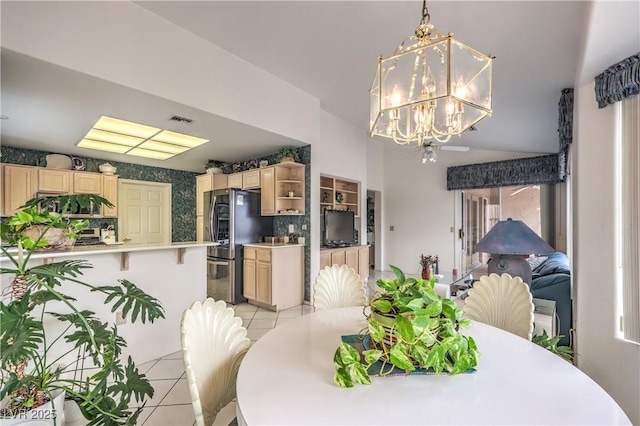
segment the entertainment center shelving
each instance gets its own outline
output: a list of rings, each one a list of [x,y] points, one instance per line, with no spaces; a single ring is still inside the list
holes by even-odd
[[[320,209],[321,221],[323,220],[325,210],[329,209],[334,210],[347,210],[354,211],[356,217],[360,217],[360,182],[343,178],[320,174]],[[368,245],[355,245],[357,246],[334,248],[322,247],[320,251],[320,269],[335,264],[341,265],[345,264],[352,268],[360,275],[361,279],[366,279],[369,274],[369,252]],[[337,198],[338,194],[342,194],[342,200],[339,202]]]

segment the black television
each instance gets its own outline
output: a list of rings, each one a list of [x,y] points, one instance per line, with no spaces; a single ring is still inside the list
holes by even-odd
[[[324,211],[323,245],[329,247],[336,247],[351,246],[356,243],[355,232],[354,211],[336,210],[331,210],[328,209]]]

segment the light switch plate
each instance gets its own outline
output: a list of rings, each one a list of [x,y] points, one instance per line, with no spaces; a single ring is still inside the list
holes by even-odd
[[[290,224],[289,223],[288,228],[289,233],[294,233],[295,231],[295,226],[294,224]]]

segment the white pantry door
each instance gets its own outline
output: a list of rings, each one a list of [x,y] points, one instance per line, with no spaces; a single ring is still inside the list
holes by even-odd
[[[119,212],[118,223],[119,240],[130,243],[171,243],[171,184],[120,179],[118,193],[118,208]]]

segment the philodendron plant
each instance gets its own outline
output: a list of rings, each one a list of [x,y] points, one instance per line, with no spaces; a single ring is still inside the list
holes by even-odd
[[[27,203],[22,210],[9,217],[0,227],[3,242],[17,247],[17,252],[2,246],[0,250],[5,259],[0,269],[0,274],[9,276],[10,286],[6,286],[0,296],[0,315],[2,323],[0,330],[0,398],[7,403],[0,408],[0,418],[22,416],[30,419],[28,412],[52,399],[61,392],[77,403],[89,426],[135,425],[144,405],[144,400],[153,396],[154,391],[148,379],[137,368],[130,356],[127,360],[120,359],[126,343],[116,327],[105,322],[94,312],[81,308],[80,302],[72,296],[78,288],[102,295],[104,305],[111,305],[111,312],[120,311],[128,322],[153,322],[164,317],[164,310],[158,300],[144,292],[128,280],[121,280],[115,285],[94,285],[82,280],[83,272],[93,266],[86,261],[69,259],[49,263],[29,262],[34,253],[49,246],[49,230],[64,229],[66,238],[73,240],[75,233],[88,225],[88,221],[73,221],[62,215],[41,210],[36,207],[42,199],[35,199]],[[49,200],[60,203],[63,212],[74,205],[90,202],[109,203],[99,196],[65,195]],[[39,227],[36,233],[27,232],[34,227]],[[55,425],[57,416],[52,415]],[[62,409],[54,406],[53,411]]]
[[[429,369],[438,374],[445,372],[452,375],[465,372],[477,365],[479,353],[472,337],[460,334],[457,330],[470,326],[470,320],[462,318],[462,311],[453,300],[444,299],[435,292],[433,276],[430,280],[408,278],[398,267],[390,266],[395,274],[395,279],[382,278],[376,282],[380,289],[369,301],[369,312],[366,316],[368,325],[363,337],[363,342],[369,342],[362,354],[362,360],[359,351],[344,341],[335,353],[334,360],[336,371],[334,380],[340,387],[351,387],[355,384],[371,384],[370,374],[385,376],[389,374],[396,368],[409,374],[417,369]]]

